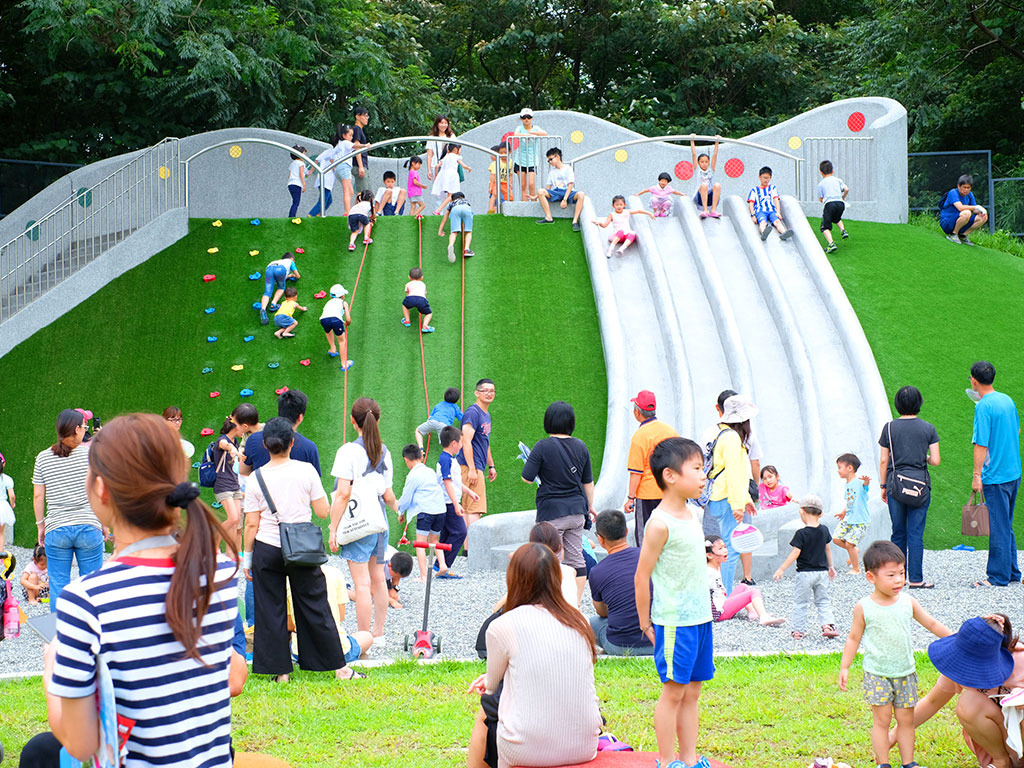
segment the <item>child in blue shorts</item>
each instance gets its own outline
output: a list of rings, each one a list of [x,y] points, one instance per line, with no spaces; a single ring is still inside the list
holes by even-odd
[[[584,193],[574,189],[575,183],[574,171],[571,167],[563,163],[561,148],[553,147],[546,152],[547,161],[551,167],[548,178],[548,186],[544,189],[540,190],[538,198],[544,214],[544,218],[537,221],[538,224],[553,223],[550,207],[550,203],[560,203],[560,208],[565,209],[570,204],[574,204],[572,227],[573,231],[580,231],[579,220],[585,198]]]
[[[453,387],[448,387],[445,392],[443,402],[436,404],[431,410],[427,421],[417,427],[415,433],[415,439],[418,446],[423,449],[423,437],[429,434],[434,434],[439,436],[442,429],[447,426],[452,426],[455,420],[461,421],[463,414],[458,405],[461,395],[460,389]]]
[[[419,312],[422,322],[421,332],[426,333],[432,333],[436,329],[428,323],[432,316],[432,311],[426,297],[426,289],[423,279],[422,269],[414,268],[409,271],[410,280],[405,287],[405,297],[402,304],[403,312],[402,326],[411,327],[410,310],[415,309]]]
[[[416,516],[416,542],[437,543],[445,521],[445,505],[443,493],[434,471],[423,462],[423,450],[412,443],[403,448],[402,456],[409,471],[401,497],[398,502],[399,516],[399,523],[403,523],[406,516]],[[417,556],[420,572],[420,581],[426,581],[427,571],[426,550],[417,548]],[[446,574],[447,568],[444,564],[444,559],[439,557],[439,575]]]
[[[463,192],[453,192],[451,196],[451,202],[445,207],[443,216],[439,228],[439,236],[443,237],[445,224],[451,218],[451,231],[447,253],[449,262],[454,263],[456,259],[454,249],[457,233],[461,231],[464,235],[463,257],[471,257],[475,255],[470,248],[472,239],[473,221],[473,211]]]
[[[782,240],[787,240],[792,237],[792,231],[787,229],[782,221],[779,209],[781,201],[776,187],[771,183],[772,175],[772,169],[766,165],[759,170],[759,186],[752,188],[747,199],[750,215],[759,228],[762,241],[766,241],[773,227],[778,231]]]
[[[340,284],[334,284],[330,290],[330,298],[325,304],[320,319],[321,326],[324,330],[329,346],[328,356],[338,358],[339,352],[335,347],[335,340],[340,348],[340,354],[342,358],[342,369],[347,371],[354,361],[347,359],[347,342],[346,323],[351,323],[350,307],[344,299],[348,291]]]
[[[708,599],[704,532],[689,501],[698,498],[705,484],[702,449],[688,438],[667,438],[656,446],[650,457],[650,468],[664,497],[646,525],[634,582],[637,611],[644,634],[654,646],[655,664],[663,685],[654,713],[654,724],[661,768],[710,768],[707,759],[697,754],[698,704],[702,683],[714,676],[711,603]],[[651,582],[654,586],[653,607],[651,601]]]
[[[265,289],[261,302],[260,316],[262,325],[267,325],[269,321],[267,310],[268,303],[278,304],[285,289],[285,283],[288,278],[300,278],[294,258],[291,252],[286,252],[281,259],[270,262],[264,271]],[[270,300],[273,293],[273,301]]]

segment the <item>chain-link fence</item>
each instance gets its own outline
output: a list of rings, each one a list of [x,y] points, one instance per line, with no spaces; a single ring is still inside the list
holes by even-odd
[[[961,175],[968,174],[973,177],[972,191],[978,204],[990,209],[989,225],[990,233],[997,227],[1005,229],[998,221],[995,213],[991,150],[975,150],[970,151],[908,153],[908,196],[909,210],[913,212],[938,212],[944,198],[949,191],[957,186],[957,181]]]
[[[993,178],[992,217],[995,221],[997,228],[1011,233],[1018,237],[1024,237],[1024,177]]]
[[[0,218],[2,218],[33,197],[59,178],[82,166],[78,164],[30,161],[0,158]]]

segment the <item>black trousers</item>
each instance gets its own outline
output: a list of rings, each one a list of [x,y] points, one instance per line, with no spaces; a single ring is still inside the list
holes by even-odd
[[[19,768],[58,768],[60,761],[60,752],[63,746],[51,732],[43,732],[35,736],[27,742],[21,753],[18,764]],[[232,746],[231,750],[232,762],[234,757],[234,751]]]
[[[282,675],[292,672],[290,636],[287,626],[286,581],[290,582],[298,644],[299,667],[305,670],[330,671],[345,667],[345,659],[337,629],[329,604],[325,577],[320,567],[302,567],[286,566],[280,548],[256,540],[253,547],[252,565],[255,609],[253,672],[257,674]]]
[[[662,499],[642,499],[638,498],[635,501],[634,513],[635,511],[635,529],[634,534],[637,546],[641,546],[643,538],[644,528],[654,510],[660,505]]]

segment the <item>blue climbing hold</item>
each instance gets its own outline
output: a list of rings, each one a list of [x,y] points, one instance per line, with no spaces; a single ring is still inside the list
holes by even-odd
[[[201,464],[200,462],[195,462],[192,464],[192,468],[199,468]]]
[[[276,311],[280,308],[280,304],[273,304],[273,303],[268,306],[268,310],[271,311]]]
[[[213,372],[213,368],[211,367],[204,367],[201,372],[203,374],[208,374]]]
[[[249,280],[256,281],[260,279],[261,275],[261,273],[257,271],[249,275]]]
[[[210,343],[216,342],[219,338],[215,336],[208,336],[206,340]]]
[[[290,276],[286,278],[288,279],[287,280],[291,282],[296,282],[298,278],[294,276]]]
[[[955,551],[964,551],[971,552],[975,551],[975,548],[971,546],[963,544],[959,544],[950,548]]]
[[[254,394],[253,390],[248,388],[245,388],[240,391],[240,396],[244,397],[248,397],[253,395]]]
[[[268,364],[268,368],[273,369],[275,369],[279,367],[280,363],[278,362],[273,362]]]
[[[252,308],[255,310],[259,311],[262,307],[262,305],[260,301],[258,301],[253,303]]]
[[[259,226],[261,223],[260,219],[256,218],[255,218],[251,220],[250,224],[254,226]]]
[[[248,336],[244,337],[243,341],[246,343],[250,342],[255,338],[252,334]]]
[[[205,314],[209,315],[214,313],[216,309],[212,307],[204,309],[205,313]]]

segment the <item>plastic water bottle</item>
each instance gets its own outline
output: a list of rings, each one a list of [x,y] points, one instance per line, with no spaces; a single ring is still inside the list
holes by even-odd
[[[10,581],[7,581],[7,597],[4,603],[3,610],[4,635],[6,639],[12,639],[20,636],[20,617],[19,604]]]

